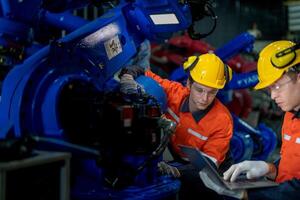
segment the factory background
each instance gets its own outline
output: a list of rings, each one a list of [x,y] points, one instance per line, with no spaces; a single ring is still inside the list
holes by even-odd
[[[170,151],[169,138],[173,124],[169,121],[158,121],[167,110],[166,97],[160,86],[151,79],[140,77],[136,80],[149,95],[120,97],[120,72],[123,67],[136,63],[151,70],[162,77],[186,85],[187,75],[183,70],[183,64],[189,56],[215,52],[234,72],[233,81],[218,93],[218,97],[232,114],[235,127],[230,147],[234,164],[246,160],[260,160],[274,162],[280,158],[281,130],[284,113],[272,100],[266,91],[257,91],[253,89],[258,80],[256,71],[259,52],[268,44],[277,40],[289,40],[300,43],[300,0],[199,0],[200,4],[189,1],[202,8],[204,1],[214,13],[209,12],[198,18],[193,27],[195,32],[203,34],[203,37],[193,39],[188,34],[187,28],[190,23],[186,8],[182,8],[181,1],[169,0],[103,1],[68,0],[60,1],[37,0],[9,1],[3,0],[0,5],[0,175],[0,200],[13,200],[25,197],[33,200],[68,199],[94,200],[103,199],[178,199],[178,192],[181,184],[179,180],[158,172],[157,163],[160,159],[170,162],[174,159],[174,153]],[[168,25],[159,28],[148,21],[150,16],[160,12],[169,14],[170,10],[178,15],[183,22],[174,28]]]

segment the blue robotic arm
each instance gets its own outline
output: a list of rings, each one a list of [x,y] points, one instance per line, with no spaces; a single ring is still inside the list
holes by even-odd
[[[82,26],[86,22],[77,20],[78,27],[71,27],[70,30],[77,29],[65,37],[54,42],[29,58],[21,65],[12,70],[4,82],[1,105],[3,110],[1,118],[1,125],[9,124],[8,121],[13,122],[16,136],[22,136],[23,126],[27,126],[26,130],[36,133],[42,133],[49,132],[56,134],[61,132],[56,117],[50,120],[48,114],[54,112],[56,104],[57,96],[62,87],[70,81],[79,79],[86,82],[90,82],[96,88],[101,91],[106,81],[112,77],[119,69],[135,55],[137,51],[137,47],[145,38],[152,39],[160,39],[165,38],[170,35],[173,31],[184,29],[190,25],[191,21],[187,4],[181,4],[176,1],[169,0],[163,3],[150,1],[122,2],[116,7],[98,19]],[[157,15],[161,16],[165,13],[172,15],[175,21],[171,23],[157,20]],[[30,15],[25,19],[26,14],[22,12],[17,12],[14,19],[24,18],[23,21],[32,21]],[[46,12],[44,16],[48,22],[53,22],[53,19],[59,19],[55,15]],[[10,8],[19,11],[20,3],[12,1]],[[27,120],[20,122],[21,117],[20,112],[26,112]],[[69,19],[66,23],[62,22],[59,26],[64,27],[69,27]],[[47,101],[55,103],[48,103],[54,106],[50,113]],[[29,96],[29,101],[23,101],[27,93]],[[46,119],[43,119],[43,113],[47,113]],[[7,7],[5,13],[11,13]],[[68,15],[70,20],[74,19]],[[50,121],[51,125],[46,125]],[[52,125],[54,120],[56,125]],[[6,136],[2,134],[2,139]],[[34,75],[38,71],[38,75]],[[34,106],[30,104],[34,102]]]

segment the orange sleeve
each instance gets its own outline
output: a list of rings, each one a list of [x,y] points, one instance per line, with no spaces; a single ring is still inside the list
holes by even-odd
[[[157,82],[164,90],[168,98],[172,95],[176,94],[177,91],[182,89],[185,88],[183,85],[177,82],[168,80],[169,79],[164,79],[154,73],[149,70],[148,69],[145,73],[145,75],[151,78]]]
[[[221,116],[218,116],[218,118],[216,118],[215,123],[219,123],[216,125],[217,129],[213,131],[212,135],[210,137],[204,146],[203,145],[202,151],[206,154],[216,159],[218,165],[220,165],[225,159],[226,154],[228,151],[230,147],[230,142],[233,132],[233,123],[230,115],[225,114]]]

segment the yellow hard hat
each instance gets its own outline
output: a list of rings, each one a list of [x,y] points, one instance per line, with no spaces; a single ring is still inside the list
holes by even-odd
[[[198,56],[190,56],[187,61],[183,63],[184,70],[189,70],[191,78],[196,82],[201,84],[207,86],[218,89],[222,89],[226,83],[226,82],[230,80],[232,76],[232,72],[231,68],[224,64],[220,58],[214,54],[210,53],[209,53]]]
[[[276,81],[286,72],[292,67],[299,63],[300,63],[300,50],[294,49],[295,43],[289,41],[284,40],[278,41],[272,43],[268,45],[260,52],[259,59],[257,65],[258,76],[259,82],[255,87],[255,89],[262,89],[268,87]]]

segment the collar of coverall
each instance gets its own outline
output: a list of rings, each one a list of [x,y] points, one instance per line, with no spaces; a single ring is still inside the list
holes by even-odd
[[[297,111],[293,111],[291,112],[295,115],[291,118],[294,119],[295,118],[299,119],[300,117],[300,109]]]
[[[191,113],[195,121],[198,122],[210,111],[213,106],[214,102],[215,104],[215,99],[205,110],[201,110]],[[189,96],[187,96],[184,100],[181,106],[181,107],[180,111],[183,112],[190,112],[189,107]]]

